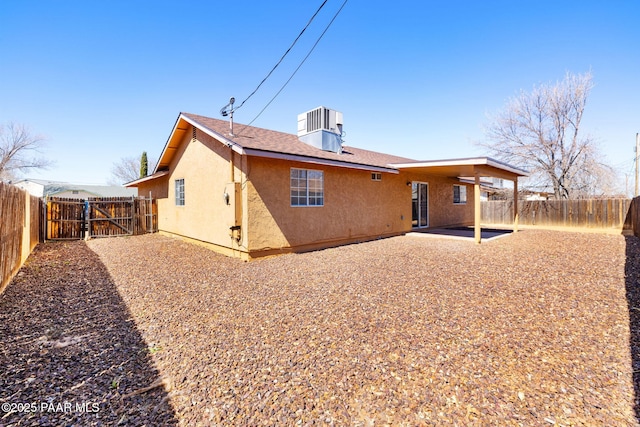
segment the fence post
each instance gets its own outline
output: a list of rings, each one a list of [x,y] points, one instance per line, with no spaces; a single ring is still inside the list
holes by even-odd
[[[30,225],[31,213],[31,207],[30,194],[25,191],[23,195],[24,211],[23,225],[22,234],[22,243],[21,260],[20,264],[24,263],[31,251],[31,246],[30,242],[31,238],[31,229]]]

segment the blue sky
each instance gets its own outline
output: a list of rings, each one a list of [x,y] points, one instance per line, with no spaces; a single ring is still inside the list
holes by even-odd
[[[488,114],[498,112],[511,97],[538,84],[560,81],[566,73],[593,72],[594,84],[583,122],[584,130],[597,138],[607,161],[618,170],[623,190],[626,173],[632,186],[635,137],[640,128],[640,2],[636,1],[407,1],[349,0],[316,49],[280,96],[253,125],[295,134],[297,114],[322,105],[344,112],[345,144],[422,160],[465,157],[485,154],[473,142],[482,140]],[[29,177],[88,183],[106,183],[113,163],[125,156],[138,156],[143,151],[158,157],[180,111],[220,118],[219,111],[233,95],[239,102],[246,98],[277,61],[322,1],[110,1],[106,2],[3,0],[0,4],[0,124],[10,120],[25,124],[48,139],[45,154],[57,163],[48,171],[29,173]],[[272,77],[235,115],[236,123],[250,122],[290,76],[344,0],[330,0]]]

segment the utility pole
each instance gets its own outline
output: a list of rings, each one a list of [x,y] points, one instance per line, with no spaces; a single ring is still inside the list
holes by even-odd
[[[640,171],[639,167],[640,145],[640,133],[636,133],[636,141],[635,154],[636,152],[635,161],[635,190],[634,197],[638,197],[639,195],[639,185]]]

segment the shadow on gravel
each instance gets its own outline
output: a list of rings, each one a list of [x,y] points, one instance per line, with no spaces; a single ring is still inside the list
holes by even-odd
[[[634,386],[634,409],[636,418],[640,423],[640,238],[633,236],[625,236],[626,244],[625,278],[626,294],[629,312],[630,332],[630,351],[632,359],[633,378]]]
[[[138,331],[106,268],[95,254],[82,241],[40,244],[22,269],[0,297],[0,385],[0,425],[34,425],[49,426],[72,425],[176,425],[177,421],[164,387],[151,359],[149,348]]]

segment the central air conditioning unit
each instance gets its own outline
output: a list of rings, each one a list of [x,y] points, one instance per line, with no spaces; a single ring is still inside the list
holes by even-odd
[[[322,150],[334,152],[340,154],[342,151],[342,137],[343,117],[343,113],[321,106],[319,107],[298,115],[298,136],[301,141]]]

